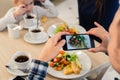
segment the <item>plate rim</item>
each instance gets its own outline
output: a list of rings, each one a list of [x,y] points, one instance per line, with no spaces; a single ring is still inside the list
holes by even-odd
[[[8,72],[16,76],[27,76],[28,74],[29,73],[24,73],[18,74],[11,70],[7,68],[6,68]],[[14,65],[11,59],[7,64],[8,65],[10,65],[12,62],[12,65]]]
[[[57,27],[57,25],[62,23],[55,23],[55,24],[50,25],[50,27],[48,27],[47,31],[48,35],[51,37],[53,36],[53,34],[52,35],[49,33],[51,28],[53,27],[54,28]],[[83,29],[83,32],[82,33],[87,31],[86,31],[85,28],[78,24],[68,24],[68,26],[77,26],[78,27],[78,26],[81,27],[81,29]],[[80,34],[81,34],[81,31]],[[54,26],[54,27],[53,26]]]
[[[29,40],[28,39],[26,36],[30,36],[29,32],[27,32],[24,36],[24,40],[29,43],[32,44],[38,44],[45,43],[49,38],[48,34],[45,32],[44,33],[46,36],[46,40],[44,40],[37,42],[32,42]],[[31,39],[33,38],[28,38]]]

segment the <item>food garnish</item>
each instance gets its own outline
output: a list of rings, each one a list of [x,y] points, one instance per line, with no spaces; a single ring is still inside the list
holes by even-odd
[[[69,32],[71,34],[78,34],[79,32],[76,28],[75,26],[72,26],[70,29],[67,23],[66,25],[65,21],[64,23],[62,23],[58,25],[57,26],[54,32],[54,34],[58,33],[59,32]]]
[[[87,46],[86,42],[85,44],[85,39],[87,39],[83,36],[77,35],[76,34],[74,35],[70,38],[68,43],[72,46],[78,48],[78,49],[81,48],[86,48]]]
[[[55,70],[59,71],[63,70],[63,71],[65,75],[72,74],[72,73],[79,74],[82,69],[82,67],[76,54],[74,53],[70,53],[63,51],[59,51],[59,53],[55,58],[51,60],[49,64],[50,66],[51,67]]]
[[[43,16],[40,20],[42,25],[46,22],[47,22],[48,18],[47,20],[47,16]]]

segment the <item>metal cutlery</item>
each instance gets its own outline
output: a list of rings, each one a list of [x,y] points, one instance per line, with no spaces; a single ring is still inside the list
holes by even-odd
[[[6,65],[5,67],[9,69],[16,70],[18,70],[24,73],[28,73],[29,71],[29,69],[28,68],[24,69],[20,69],[16,67],[18,66],[12,66]]]

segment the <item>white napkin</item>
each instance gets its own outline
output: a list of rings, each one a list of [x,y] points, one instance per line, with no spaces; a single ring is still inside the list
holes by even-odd
[[[110,66],[105,73],[102,79],[103,80],[114,80],[114,79],[116,76],[119,80],[120,78],[120,74],[115,71],[112,67],[113,66]]]

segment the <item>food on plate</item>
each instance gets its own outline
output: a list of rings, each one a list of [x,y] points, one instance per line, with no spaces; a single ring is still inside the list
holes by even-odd
[[[66,66],[63,71],[64,73],[64,74],[68,75],[74,73],[73,68],[72,70],[71,64],[70,64]]]
[[[79,61],[72,61],[71,64],[71,68],[72,68],[74,73],[77,74],[79,74],[81,69],[81,65],[77,62]]]
[[[71,33],[72,34],[76,34],[81,33],[75,28],[77,27],[73,26],[69,27],[67,23],[66,25],[65,21],[64,23],[58,24],[54,32],[55,35],[56,33],[65,31]]]
[[[70,53],[63,51],[59,51],[59,54],[53,59],[49,62],[50,67],[51,67],[55,70],[59,71],[63,70],[64,74],[68,75],[69,74],[76,73],[74,74],[79,74],[82,69],[82,67],[76,54],[74,53]]]
[[[42,24],[46,22],[47,20],[47,16],[43,16],[40,21],[41,21]]]
[[[81,64],[79,62],[77,55],[75,55],[74,53],[70,55],[71,57],[71,61],[70,59],[71,63],[70,65],[72,69],[75,74],[79,74],[82,68]],[[65,67],[65,69],[66,69],[66,68]]]

